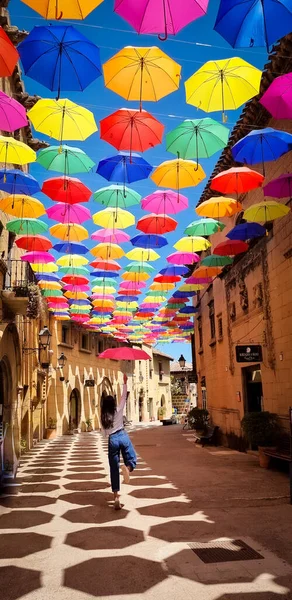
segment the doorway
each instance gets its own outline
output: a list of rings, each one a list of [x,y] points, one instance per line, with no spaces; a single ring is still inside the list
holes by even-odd
[[[142,422],[143,420],[143,396],[139,396],[139,422]]]
[[[71,393],[70,395],[69,404],[69,430],[77,429],[78,428],[80,423],[81,409],[81,404],[80,393],[78,389],[74,388]]]
[[[12,437],[13,435],[11,417],[11,401],[12,389],[11,391],[12,376],[9,359],[5,356],[0,362],[0,443],[1,459],[0,468],[0,472],[6,470],[11,470],[10,467],[13,462],[13,442]]]
[[[245,394],[245,412],[259,412],[263,410],[263,396],[262,379],[260,366],[259,364],[253,366],[245,367],[242,369]]]

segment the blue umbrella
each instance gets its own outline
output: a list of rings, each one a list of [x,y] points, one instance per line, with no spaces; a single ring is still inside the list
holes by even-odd
[[[198,309],[190,306],[186,306],[182,308],[179,311],[179,313],[186,314],[195,313],[193,312],[198,312]]]
[[[160,270],[159,273],[163,275],[176,276],[181,276],[186,275],[189,271],[190,270],[186,267],[182,266],[170,266]]]
[[[138,154],[134,153],[118,153],[120,154],[101,160],[98,165],[96,172],[109,181],[120,182],[124,184],[124,195],[125,193],[125,185],[136,181],[148,178],[153,168],[149,163]]]
[[[40,280],[50,282],[50,281],[59,282],[59,278],[57,275],[45,274],[46,273],[35,272],[34,274],[38,280]]]
[[[42,84],[49,89],[58,92],[58,99],[61,91],[82,91],[93,81],[101,75],[102,71],[98,47],[72,26],[35,26],[28,36],[18,47],[25,74]]]
[[[128,303],[134,301],[132,302],[136,302],[138,300],[138,296],[117,296],[116,299],[116,301],[126,302]]]
[[[73,305],[72,304],[81,306],[84,305],[84,306],[91,305],[91,302],[89,300],[85,299],[69,299],[69,305]]]
[[[139,234],[130,240],[133,246],[137,246],[137,247],[149,249],[152,248],[160,248],[166,246],[168,243],[165,237],[161,236],[162,235],[150,234]]]
[[[16,194],[33,195],[41,191],[38,183],[36,179],[31,175],[20,170],[16,169],[4,170],[6,169],[0,169],[0,189],[4,191],[9,194]]]
[[[258,237],[264,236],[266,234],[266,230],[263,226],[258,223],[254,222],[249,222],[247,223],[243,223],[236,226],[228,232],[226,237],[232,240],[241,240],[243,241]]]
[[[60,253],[71,254],[85,254],[89,252],[89,249],[83,244],[76,242],[59,242],[53,246],[53,249]]]
[[[197,292],[195,291],[190,292],[176,291],[174,293],[172,297],[175,298],[186,298],[190,297],[195,296]]]
[[[238,162],[244,163],[250,165],[262,163],[263,167],[263,173],[265,176],[265,168],[264,163],[270,161],[274,161],[284,154],[291,150],[292,146],[292,135],[286,132],[267,127],[267,128],[252,131],[233,146],[232,151],[233,158]]]
[[[119,276],[119,274],[115,272],[107,271],[100,271],[96,270],[98,271],[93,271],[89,274],[92,276],[98,277],[101,278],[108,278],[106,277],[113,278],[118,278]]]
[[[219,10],[214,29],[233,47],[242,47],[265,46],[269,51],[269,46],[274,42],[292,30],[292,9],[291,0],[221,0]]]

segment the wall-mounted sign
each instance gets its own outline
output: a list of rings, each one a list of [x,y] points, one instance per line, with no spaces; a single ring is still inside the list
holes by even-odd
[[[84,381],[84,386],[87,387],[94,387],[95,385],[95,380],[93,379],[88,379]]]
[[[237,362],[247,363],[262,362],[263,358],[262,357],[262,346],[260,345],[238,345],[240,346],[236,346],[236,358]]]

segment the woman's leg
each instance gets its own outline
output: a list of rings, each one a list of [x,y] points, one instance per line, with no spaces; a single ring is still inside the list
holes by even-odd
[[[121,508],[119,501],[120,481],[119,471],[120,461],[120,449],[119,444],[115,443],[114,439],[109,438],[108,449],[108,456],[109,460],[110,470],[111,485],[114,496],[115,508],[117,509]]]
[[[133,445],[127,433],[123,430],[122,439],[120,440],[123,459],[126,469],[122,468],[124,477],[124,482],[129,484],[130,478],[129,474],[135,469],[137,460],[136,453],[134,449]]]

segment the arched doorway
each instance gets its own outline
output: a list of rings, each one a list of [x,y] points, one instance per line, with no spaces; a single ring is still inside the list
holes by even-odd
[[[81,410],[81,401],[79,389],[75,388],[71,391],[69,402],[69,430],[77,429],[78,428],[80,424]]]
[[[1,460],[0,471],[10,470],[10,466],[13,461],[13,442],[12,438],[13,434],[11,423],[12,385],[12,375],[9,360],[7,356],[4,356],[0,362],[0,444]]]

